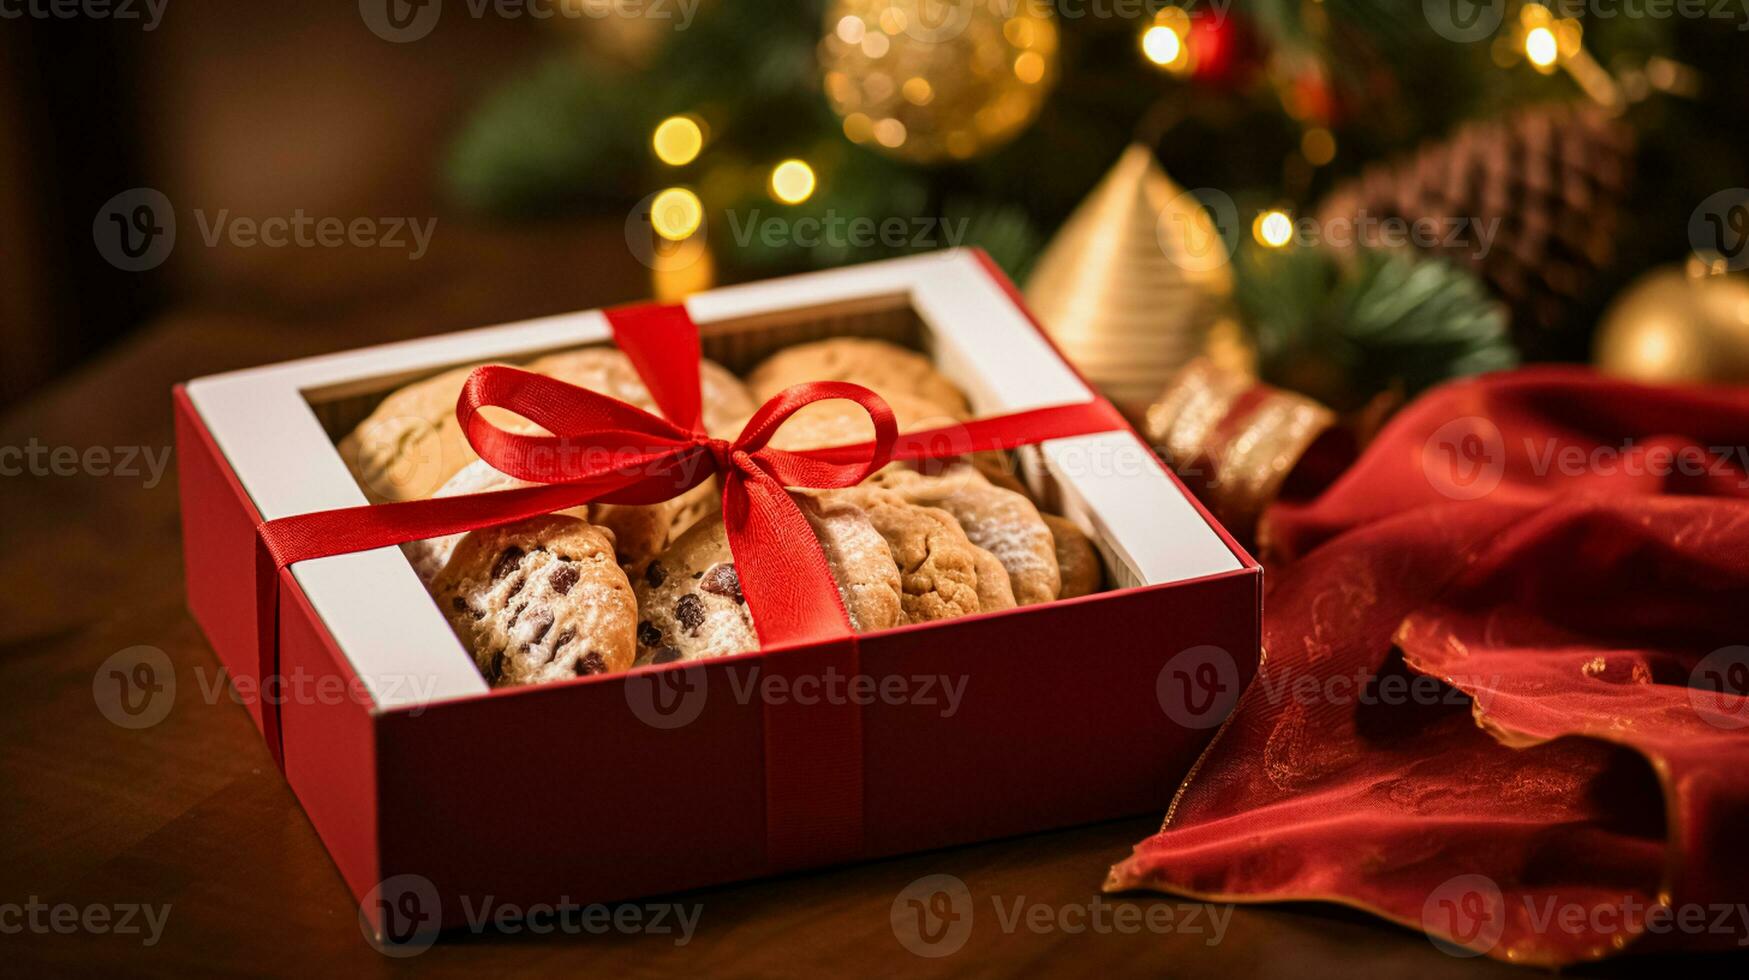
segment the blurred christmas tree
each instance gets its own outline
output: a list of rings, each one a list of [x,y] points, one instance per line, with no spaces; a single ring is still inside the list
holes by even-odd
[[[1035,0],[708,0],[684,29],[627,29],[625,14],[587,19],[587,35],[487,96],[459,135],[445,173],[457,204],[502,219],[580,210],[647,217],[656,248],[701,238],[724,275],[749,277],[956,245],[979,245],[1022,279],[1056,230],[1134,141],[1141,140],[1179,187],[1199,188],[1225,247],[1318,249],[1318,259],[1237,270],[1233,308],[1263,353],[1285,336],[1366,347],[1338,371],[1346,390],[1320,394],[1345,402],[1512,360],[1511,343],[1494,340],[1475,304],[1495,295],[1509,306],[1516,345],[1536,356],[1577,356],[1609,291],[1595,287],[1602,269],[1620,277],[1687,254],[1687,218],[1699,199],[1743,180],[1744,150],[1732,141],[1749,121],[1749,59],[1741,58],[1741,19],[1569,15],[1568,5],[1370,0],[1260,0],[1175,6]],[[1355,218],[1357,214],[1488,228],[1497,256],[1425,273],[1366,254],[1394,243],[1364,233],[1335,259],[1297,233],[1303,216]],[[1370,313],[1345,333],[1322,325],[1345,302]],[[1378,301],[1386,285],[1411,291],[1404,319]],[[1426,262],[1456,256],[1449,243],[1409,242]],[[1269,309],[1320,311],[1289,330]],[[1283,238],[1266,242],[1265,216],[1289,222]],[[1575,230],[1606,207],[1619,221]],[[1635,163],[1660,179],[1630,183]],[[574,7],[606,6],[612,0],[569,0]],[[1344,275],[1367,285],[1335,287]]]

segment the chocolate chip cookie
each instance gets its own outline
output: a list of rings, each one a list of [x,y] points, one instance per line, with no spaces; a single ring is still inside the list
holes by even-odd
[[[994,486],[971,465],[962,463],[948,466],[937,475],[926,475],[912,470],[889,468],[871,478],[871,482],[897,493],[911,503],[939,508],[954,516],[971,542],[995,555],[1007,571],[1017,604],[1028,605],[1057,599],[1062,584],[1052,533],[1031,501],[1019,493]]]
[[[625,670],[634,660],[637,610],[633,589],[615,559],[609,533],[573,517],[551,515],[472,532],[456,544],[452,556],[432,584],[432,593],[465,646],[472,651],[478,669],[493,688],[523,685]]]
[[[793,385],[813,381],[849,381],[872,389],[885,396],[913,396],[943,408],[949,416],[962,419],[970,416],[966,396],[923,355],[884,341],[858,338],[833,338],[786,348],[769,357],[751,372],[747,381],[755,396],[762,401]]]
[[[1103,583],[1103,567],[1097,552],[1088,536],[1070,520],[1055,514],[1043,513],[1042,518],[1051,530],[1061,576],[1060,598],[1071,598],[1098,592]]]
[[[696,489],[677,498],[651,505],[625,505],[596,503],[566,510],[560,513],[593,523],[610,533],[619,562],[629,568],[640,567],[667,545],[671,527],[683,510],[698,507]],[[439,498],[520,488],[535,485],[501,473],[482,460],[475,460],[449,479],[433,496]],[[402,548],[422,580],[429,585],[448,560],[461,534],[405,543]],[[708,497],[712,490],[707,486],[704,495]]]
[[[699,660],[758,649],[758,639],[720,513],[691,528],[645,569],[635,586],[641,620],[637,625],[638,662],[659,664],[682,660]],[[900,575],[885,540],[858,508],[797,497],[797,504],[807,518],[824,553],[854,630],[861,633],[888,628],[901,622]]]

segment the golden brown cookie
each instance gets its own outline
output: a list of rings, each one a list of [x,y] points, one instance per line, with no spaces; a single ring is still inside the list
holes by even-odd
[[[672,525],[683,507],[697,506],[693,491],[681,497],[651,505],[591,504],[569,509],[560,513],[593,523],[610,533],[619,562],[629,568],[639,568],[667,545]],[[449,479],[433,496],[439,498],[528,487],[534,484],[511,477],[495,469],[483,460],[475,460]],[[401,546],[423,581],[429,584],[447,561],[461,534],[406,543]]]
[[[884,341],[856,338],[833,338],[786,348],[769,357],[748,375],[748,385],[761,402],[792,385],[814,381],[845,381],[857,383],[889,397],[913,396],[943,408],[950,416],[963,419],[970,414],[965,395],[923,355]]]
[[[886,541],[899,570],[903,591],[901,602],[906,624],[953,618],[981,611],[978,551],[952,516],[938,509],[913,505],[894,493],[871,487],[858,487],[815,494],[829,504],[851,503],[862,508]]]
[[[757,649],[758,640],[720,513],[696,525],[647,566],[636,585],[640,617],[637,630],[640,664],[704,659]],[[831,571],[854,630],[868,632],[898,625],[901,620],[899,571],[885,542],[859,508],[845,504],[827,504],[798,496],[797,503],[809,521]]]
[[[768,445],[775,448],[795,451],[864,442],[874,439],[875,431],[871,417],[860,405],[843,399],[831,399],[810,404],[795,413],[775,432]],[[899,433],[952,425],[958,421],[938,405],[912,395],[896,394],[883,397],[893,411]],[[735,434],[739,434],[748,419],[742,418],[730,425]]]
[[[467,377],[478,365],[467,365],[415,383],[390,394],[366,420],[340,442],[338,450],[372,502],[420,499],[431,495],[460,470],[478,458],[455,419],[455,406]],[[542,357],[523,368],[612,396],[653,413],[658,409],[628,358],[616,348],[597,346]],[[739,430],[731,425],[756,408],[746,387],[724,368],[707,360],[699,366],[706,427],[714,434],[726,438]],[[526,434],[544,434],[544,429],[510,412],[488,406],[481,414],[501,429]]]
[[[950,465],[938,475],[927,475],[910,470],[887,468],[870,480],[902,496],[908,502],[943,509],[957,520],[972,543],[994,554],[1008,573],[1016,601],[1023,606],[1057,599],[1062,582],[1052,535],[1033,503],[1023,495],[993,485],[969,464]]]
[[[978,574],[978,592],[980,612],[991,612],[1014,608],[1017,604],[1008,575],[999,560],[991,553],[974,545],[975,566]]]
[[[1060,598],[1071,598],[1098,592],[1103,584],[1103,567],[1097,552],[1088,536],[1070,520],[1058,515],[1043,513],[1042,518],[1051,530],[1061,576]]]
[[[614,347],[590,347],[544,356],[529,364],[527,370],[548,375],[578,386],[603,393],[660,415],[653,398],[629,358]],[[705,425],[710,434],[723,438],[731,437],[738,429],[730,429],[729,424],[752,413],[757,406],[747,386],[721,365],[704,358],[700,363],[700,395]]]
[[[467,365],[406,386],[388,395],[374,411],[338,444],[338,451],[371,502],[420,499],[431,495],[453,475],[477,457],[459,431],[455,415],[456,402],[467,377],[479,365]],[[488,410],[493,421],[504,425],[517,417],[494,409]]]
[[[616,561],[608,533],[576,518],[552,515],[468,533],[432,584],[432,593],[488,683],[495,687],[517,686],[625,670],[634,662],[637,606],[630,584]]]

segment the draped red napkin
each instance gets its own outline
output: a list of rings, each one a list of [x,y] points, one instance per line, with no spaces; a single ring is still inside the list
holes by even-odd
[[[1271,509],[1263,668],[1169,810],[1163,829],[1112,870],[1107,889],[1151,888],[1225,901],[1322,900],[1350,905],[1426,932],[1450,952],[1552,966],[1630,951],[1749,948],[1749,761],[1749,438],[1749,391],[1657,388],[1606,380],[1577,369],[1533,369],[1445,386],[1419,399],[1392,421],[1357,463],[1314,500]]]

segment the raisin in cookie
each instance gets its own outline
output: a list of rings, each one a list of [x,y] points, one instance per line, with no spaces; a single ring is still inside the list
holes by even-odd
[[[957,617],[983,611],[981,594],[993,592],[992,584],[980,588],[979,549],[971,543],[957,521],[944,510],[911,504],[895,493],[867,486],[815,493],[816,497],[829,505],[848,503],[861,507],[885,540],[898,567],[903,590],[901,601],[905,623],[917,623]]]
[[[617,565],[608,533],[572,517],[552,515],[467,533],[433,583],[431,591],[460,639],[472,652],[480,672],[493,687],[525,685],[626,670],[634,660],[637,611],[634,594],[623,570]]]
[[[1103,583],[1103,567],[1097,552],[1088,536],[1073,522],[1058,515],[1043,513],[1042,517],[1052,534],[1062,581],[1059,598],[1072,598],[1099,591]]]
[[[635,586],[641,618],[637,628],[639,663],[665,663],[677,660],[699,660],[757,649],[758,640],[720,513],[692,528],[646,568]],[[854,630],[868,632],[898,625],[901,620],[900,574],[884,539],[861,510],[848,504],[829,504],[798,496],[797,503],[808,520],[825,556]]]
[[[1062,586],[1052,533],[1028,497],[993,485],[970,464],[952,464],[937,475],[926,475],[912,470],[887,468],[870,480],[913,503],[939,508],[953,515],[973,543],[995,555],[1008,573],[1016,601],[1023,606],[1057,599]]]
[[[846,381],[860,384],[889,397],[913,396],[942,407],[951,417],[968,418],[969,408],[964,394],[922,355],[884,341],[856,338],[833,338],[786,348],[769,357],[751,372],[747,381],[755,396],[765,401],[787,387],[810,381]]]

